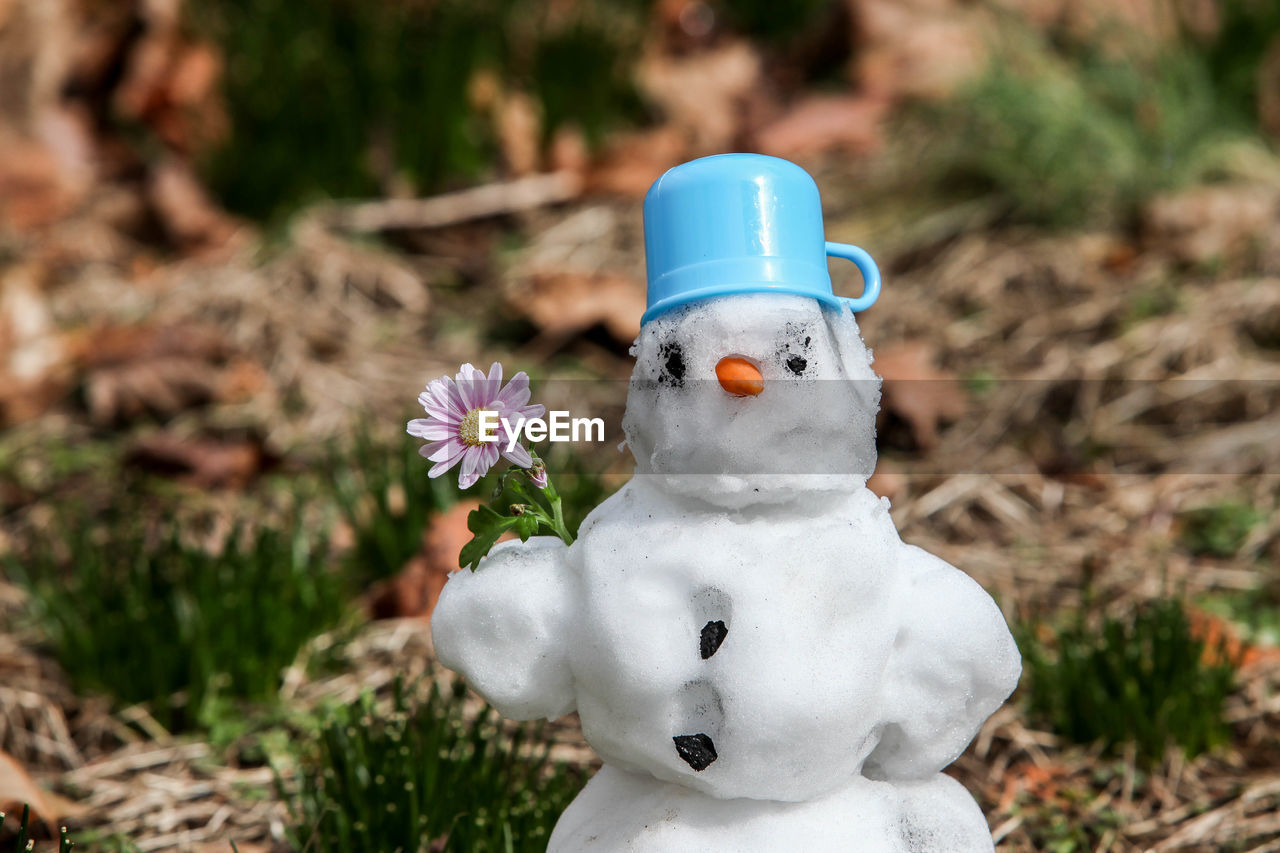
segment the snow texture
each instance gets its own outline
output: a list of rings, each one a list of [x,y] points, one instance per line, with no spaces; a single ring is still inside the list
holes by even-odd
[[[790,295],[745,295],[694,304],[647,323],[639,338],[624,424],[637,475],[589,515],[571,548],[547,537],[499,546],[474,572],[457,572],[444,588],[432,622],[438,656],[505,715],[521,720],[579,711],[585,736],[606,764],[560,820],[550,844],[551,851],[991,851],[993,842],[971,795],[939,771],[956,758],[1017,683],[1021,660],[998,607],[968,575],[898,538],[885,501],[864,488],[875,463],[874,423],[879,387],[852,315]],[[731,397],[715,382],[714,364],[730,354],[752,360],[764,375],[765,391],[756,397]]]

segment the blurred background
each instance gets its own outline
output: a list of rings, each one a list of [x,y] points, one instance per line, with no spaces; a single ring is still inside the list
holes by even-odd
[[[640,199],[665,168],[705,154],[751,150],[796,160],[818,180],[830,239],[865,246],[881,263],[886,291],[859,320],[885,382],[874,490],[890,498],[902,536],[965,569],[998,599],[1024,651],[1024,683],[951,770],[979,799],[1002,851],[1280,851],[1280,4],[1254,0],[0,0],[0,811],[0,849],[58,849],[60,826],[84,850],[543,850],[553,821],[594,768],[573,716],[539,728],[505,725],[433,665],[426,618],[493,478],[464,493],[429,469],[403,431],[423,384],[468,362],[530,372],[537,402],[607,419],[606,444],[547,450],[573,526],[630,474],[618,424],[645,294]],[[837,293],[857,294],[856,272],[832,266]]]

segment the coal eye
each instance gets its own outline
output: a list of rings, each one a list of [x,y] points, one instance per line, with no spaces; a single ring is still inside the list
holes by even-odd
[[[801,376],[809,366],[809,357],[812,338],[805,326],[799,323],[787,323],[778,342],[777,353],[780,361],[790,373],[796,376]]]
[[[675,387],[683,387],[686,369],[682,346],[677,342],[669,342],[659,346],[659,357],[660,367],[658,383],[667,383]]]

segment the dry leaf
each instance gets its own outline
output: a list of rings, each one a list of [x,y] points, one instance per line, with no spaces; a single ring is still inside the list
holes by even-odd
[[[1280,197],[1274,188],[1254,184],[1201,186],[1180,192],[1158,196],[1149,203],[1144,213],[1144,231],[1149,245],[1185,262],[1204,263],[1226,259],[1243,252],[1264,236],[1274,220]]]
[[[111,326],[78,332],[70,337],[74,360],[84,371],[85,394],[91,418],[100,425],[126,421],[148,414],[166,417],[193,406],[219,401],[242,399],[247,391],[266,382],[261,368],[249,367],[243,359],[231,360],[231,349],[219,331],[196,324],[170,325]]]
[[[987,56],[986,23],[977,10],[958,2],[903,2],[899,0],[854,0],[853,10],[856,32],[861,48],[857,53],[856,72],[863,91],[879,98],[896,100],[907,97],[942,99],[984,68]]]
[[[1214,665],[1226,661],[1241,670],[1260,662],[1280,660],[1280,648],[1252,645],[1242,640],[1235,626],[1220,616],[1198,608],[1186,608],[1192,636],[1204,643],[1203,662],[1208,665]]]
[[[218,376],[207,363],[187,358],[159,358],[143,362],[131,363],[95,371],[87,378],[86,395],[91,420],[99,424],[108,424],[133,420],[148,414],[165,418],[185,409],[209,403],[216,399]]]
[[[531,274],[508,291],[508,301],[546,334],[555,337],[568,337],[601,323],[617,341],[629,343],[638,335],[640,319],[646,307],[644,287],[640,281],[619,273],[587,273],[564,271]]]
[[[143,3],[144,28],[142,36],[127,54],[123,78],[115,91],[115,107],[121,114],[146,123],[175,151],[189,153],[205,148],[225,138],[230,125],[218,86],[223,65],[220,53],[210,44],[191,41],[182,33],[178,4]]]
[[[889,108],[885,100],[860,96],[815,95],[803,99],[779,118],[756,132],[756,148],[763,153],[785,158],[801,157],[830,150],[841,150],[861,154],[875,149],[881,142],[880,122]]]
[[[222,59],[218,52],[209,44],[195,44],[188,47],[176,57],[168,82],[168,94],[173,103],[180,105],[195,105],[215,95],[222,70]]]
[[[728,41],[712,49],[679,56],[651,51],[640,60],[636,72],[638,85],[647,97],[661,109],[670,124],[684,132],[699,151],[721,151],[731,146],[740,130],[747,100],[762,90],[762,64],[755,48],[745,41]]]
[[[424,537],[424,553],[433,569],[438,573],[447,574],[458,569],[458,556],[463,546],[472,539],[472,535],[467,526],[468,514],[480,506],[480,501],[462,501],[436,515],[429,526]]]
[[[557,127],[550,143],[548,154],[548,169],[553,172],[568,172],[580,176],[585,176],[590,166],[590,147],[582,130],[575,125],[570,124]]]
[[[1257,88],[1257,107],[1261,126],[1272,138],[1280,138],[1280,36],[1276,36],[1270,43],[1256,72]]]
[[[29,139],[0,140],[0,226],[7,226],[19,230],[30,230],[51,224],[69,213],[78,201],[76,194],[67,186],[63,169],[57,157],[49,147],[38,141]]]
[[[199,488],[243,488],[259,475],[276,466],[281,459],[265,447],[261,437],[254,436],[238,439],[182,437],[161,432],[138,441],[126,456],[126,464],[173,478]]]
[[[0,224],[19,230],[37,229],[62,219],[78,208],[88,195],[94,180],[94,145],[89,119],[78,111],[62,106],[53,106],[40,111],[22,122],[30,128],[25,136],[0,131]]]
[[[954,375],[933,368],[934,352],[932,346],[922,341],[908,341],[877,349],[873,366],[883,379],[882,392],[882,412],[898,416],[907,423],[916,446],[926,453],[938,444],[938,425],[957,420],[964,415],[968,404],[965,395]]]
[[[180,249],[207,256],[233,249],[243,227],[211,200],[188,163],[176,158],[167,158],[152,170],[147,187],[147,196],[167,234]]]
[[[9,812],[21,809],[24,804],[30,805],[33,817],[42,821],[51,828],[57,823],[60,817],[49,800],[27,773],[21,765],[4,751],[0,749],[0,811]]]
[[[432,590],[437,597],[443,586],[443,579],[436,580],[426,559],[421,553],[411,558],[400,572],[393,577],[374,585],[369,591],[369,617],[374,620],[425,617],[429,612],[428,603],[432,598]]]
[[[1033,761],[1023,761],[1010,768],[1005,778],[999,808],[1003,811],[1010,809],[1021,794],[1026,793],[1036,802],[1047,803],[1057,799],[1063,782],[1068,781],[1072,773],[1066,766],[1055,764],[1038,764]]]
[[[400,618],[429,618],[450,573],[458,570],[458,556],[462,548],[473,537],[466,524],[469,513],[481,506],[479,501],[462,501],[433,517],[424,536],[423,552],[410,559],[402,571],[394,577],[374,587],[370,592],[370,612],[373,619]],[[499,541],[512,538],[512,534],[506,534]]]
[[[192,323],[166,325],[101,326],[78,333],[73,340],[73,356],[88,370],[165,357],[185,357],[218,363],[232,354],[232,349],[221,332],[213,327]]]
[[[866,487],[875,494],[893,501],[902,494],[908,484],[905,476],[895,465],[884,459],[880,459],[877,464],[876,470],[867,481]]]
[[[65,395],[72,380],[69,365],[70,352],[66,342],[54,326],[47,301],[35,282],[39,277],[30,267],[19,267],[10,271],[0,279],[0,423],[7,424],[22,422],[37,417]]]
[[[619,134],[611,140],[599,161],[587,174],[587,190],[593,192],[616,193],[635,198],[642,198],[651,186],[665,171],[678,164],[688,156],[688,145],[685,136],[678,129],[669,126],[633,134]]]
[[[45,0],[7,0],[0,11],[0,127],[28,127],[32,118],[44,110],[64,102],[64,86],[71,59],[77,12],[70,3]]]
[[[531,174],[537,170],[540,157],[540,142],[542,130],[542,117],[539,103],[525,93],[516,92],[505,95],[497,106],[494,117],[499,144],[505,160],[512,174],[519,176]]]
[[[248,401],[266,388],[269,380],[265,369],[257,363],[244,358],[238,358],[230,361],[220,373],[216,398],[222,402],[234,403]]]
[[[68,51],[71,62],[68,72],[67,86],[79,92],[106,91],[111,85],[110,77],[116,72],[137,21],[136,11],[131,3],[90,3],[80,2],[75,4],[76,30],[73,43]]]

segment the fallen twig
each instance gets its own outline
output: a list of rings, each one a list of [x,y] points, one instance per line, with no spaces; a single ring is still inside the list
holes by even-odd
[[[330,228],[355,232],[369,232],[404,229],[428,229],[538,208],[570,200],[581,194],[584,183],[576,173],[556,172],[530,176],[422,199],[393,199],[354,203],[337,203],[312,209],[310,216]]]

